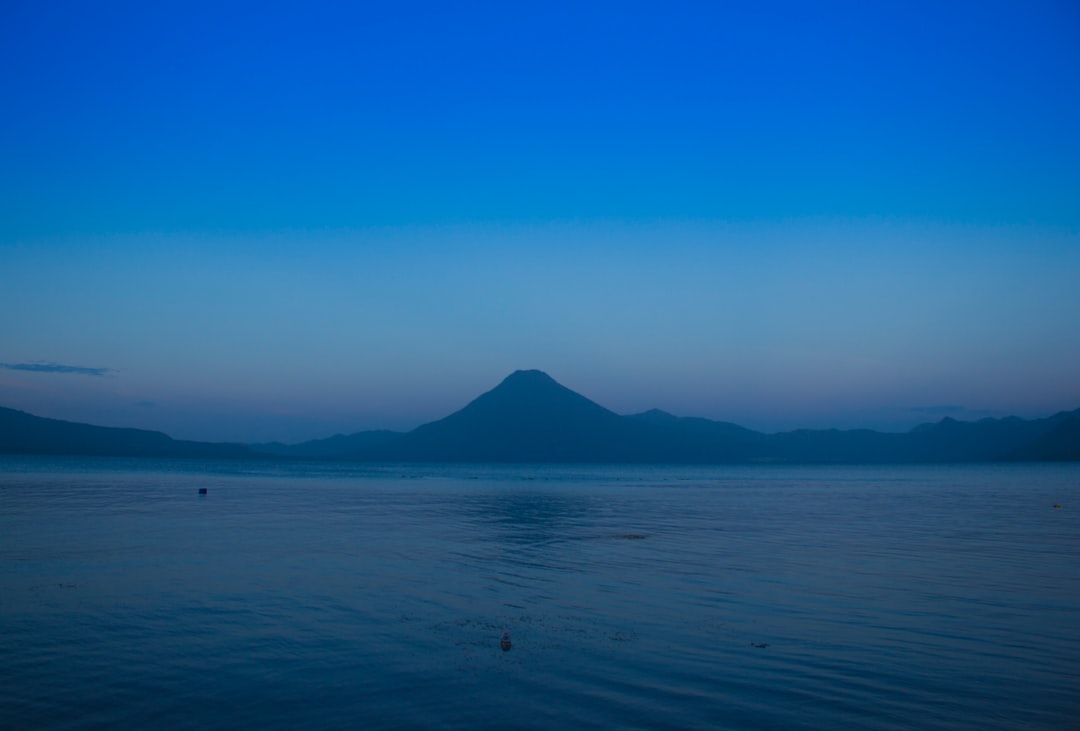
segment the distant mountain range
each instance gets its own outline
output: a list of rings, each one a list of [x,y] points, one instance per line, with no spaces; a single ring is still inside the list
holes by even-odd
[[[245,445],[179,441],[159,432],[93,426],[37,417],[15,410],[0,408],[0,453],[72,455],[273,459],[311,459],[389,462],[668,463],[687,464],[752,463],[930,463],[998,461],[1080,461],[1080,409],[1037,420],[1010,418],[962,422],[949,418],[902,433],[885,433],[868,430],[805,430],[768,434],[702,418],[681,418],[656,410],[623,417],[560,385],[542,371],[518,371],[453,414],[409,432],[369,431],[289,445],[277,443]]]
[[[136,429],[104,427],[39,417],[20,411],[0,407],[0,454],[67,455],[202,458],[248,458],[260,456],[244,445],[175,440],[160,432]]]

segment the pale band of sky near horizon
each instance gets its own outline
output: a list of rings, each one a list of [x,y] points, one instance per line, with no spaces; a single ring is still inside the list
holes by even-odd
[[[772,431],[801,427],[904,429],[942,417],[1043,416],[1080,406],[1080,11],[1073,2],[1012,3],[561,4],[530,8],[473,4],[346,5],[5,3],[0,15],[0,98],[12,112],[0,120],[0,403],[54,418],[157,429],[185,439],[296,441],[373,428],[407,429],[449,414],[517,369],[535,368],[619,414],[655,408]]]

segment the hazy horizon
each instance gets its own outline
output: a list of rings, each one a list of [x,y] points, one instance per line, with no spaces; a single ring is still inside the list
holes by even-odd
[[[213,440],[193,435],[167,434],[174,438],[202,441],[228,441],[252,444],[263,442],[299,443],[364,431],[388,430],[407,433],[417,427],[439,420],[465,407],[468,403],[462,403],[459,407],[450,412],[421,423],[397,429],[386,427],[376,427],[360,430],[346,430],[338,432],[318,434],[314,436],[290,439],[249,440],[237,439]],[[914,410],[923,417],[914,426],[938,422],[949,417],[961,421],[974,421],[989,417],[987,413],[979,414],[963,408],[954,406],[942,406]],[[18,364],[12,369],[42,372],[68,372],[86,370],[57,364]],[[873,429],[864,425],[851,426],[832,424],[826,425],[785,427],[777,429],[755,429],[763,433],[778,433],[803,429]],[[1027,418],[1037,418],[1049,417],[1061,412],[1075,410],[1070,408],[1064,408],[1052,413],[1037,414]],[[909,431],[910,427],[886,428],[878,427],[876,431],[889,432],[900,432]],[[105,424],[95,423],[96,426],[130,427],[132,424]],[[645,409],[631,413],[622,413],[623,416],[632,416],[656,409]],[[697,416],[692,414],[670,414],[677,417]],[[498,383],[490,389],[486,389],[484,393],[497,388]],[[482,395],[478,392],[469,402]],[[520,369],[541,373],[536,369]],[[7,364],[0,364],[0,367],[12,367]],[[32,414],[36,416],[48,416],[43,414]],[[508,378],[519,372],[508,374]],[[737,425],[747,427],[746,423]],[[1006,416],[1017,416],[1015,413]],[[579,394],[587,398],[587,394]],[[557,379],[551,379],[557,383]]]
[[[536,369],[618,414],[656,409],[774,432],[798,428],[868,428],[898,432],[939,418],[1042,417],[1080,406],[1080,94],[1080,11],[1070,3],[772,5],[745,7],[553,4],[527,9],[458,5],[264,7],[191,3],[179,8],[12,2],[0,9],[0,97],[12,111],[0,124],[0,404],[50,418],[157,430],[185,440],[294,442],[371,429],[407,430],[455,411],[517,369]]]

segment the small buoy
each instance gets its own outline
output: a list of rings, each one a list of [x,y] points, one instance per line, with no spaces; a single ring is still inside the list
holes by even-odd
[[[198,490],[198,494],[201,495],[206,495],[207,493],[207,488],[199,488]]]
[[[500,644],[501,649],[505,652],[510,650],[512,646],[509,630],[504,630],[501,637]]]

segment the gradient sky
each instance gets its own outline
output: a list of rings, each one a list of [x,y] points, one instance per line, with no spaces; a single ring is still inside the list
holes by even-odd
[[[92,3],[7,0],[0,10],[0,404],[55,418],[158,429],[182,438],[295,441],[372,428],[406,429],[452,412],[517,368],[535,368],[621,414],[655,407],[771,431],[800,427],[905,428],[944,417],[1041,416],[1080,406],[1080,9],[1076,2],[716,3]]]

